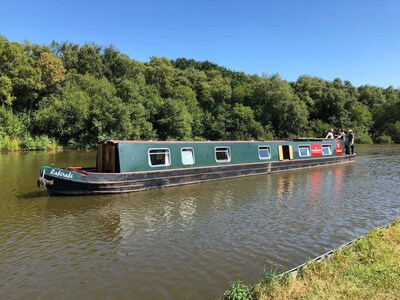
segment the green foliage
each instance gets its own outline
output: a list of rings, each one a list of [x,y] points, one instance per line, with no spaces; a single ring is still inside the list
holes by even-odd
[[[41,46],[26,42],[22,45],[8,41],[5,37],[0,36],[0,95],[1,137],[3,148],[18,148],[21,143],[31,149],[35,137],[46,136],[67,147],[91,147],[99,139],[177,139],[182,140],[267,139],[305,136],[314,137],[324,137],[329,128],[352,128],[355,133],[356,143],[363,143],[391,141],[400,142],[400,91],[392,87],[386,89],[365,85],[358,88],[338,78],[332,81],[310,76],[302,76],[295,82],[290,83],[280,78],[277,74],[270,76],[247,75],[241,72],[236,72],[208,61],[199,62],[191,59],[180,58],[174,61],[166,58],[152,57],[149,62],[141,63],[121,53],[112,46],[102,47],[93,43],[81,45],[67,42],[54,42],[49,46]]]
[[[38,95],[38,94],[43,88],[41,81],[41,71],[40,69],[32,58],[24,53],[24,47],[19,44],[10,42],[0,35],[0,96],[3,104],[14,105],[14,108],[20,110],[30,110]]]
[[[6,135],[5,134],[0,132],[0,151],[6,151],[8,150],[8,146],[10,141],[10,138]]]
[[[263,282],[264,284],[273,285],[278,285],[280,284],[280,280],[279,275],[276,269],[274,269],[272,270],[264,276]]]
[[[139,84],[144,84],[145,79],[144,76],[144,72],[145,68],[144,65],[131,59],[127,56],[118,52],[113,46],[105,47],[102,57],[103,69],[103,74],[109,81],[113,81],[120,78],[125,78],[133,81]]]
[[[362,126],[358,125],[359,126],[352,126],[351,129],[353,130],[356,144],[372,144],[373,142],[372,138],[371,137],[367,131],[366,127],[361,125]]]
[[[151,85],[154,85],[159,91],[161,96],[165,98],[170,96],[173,91],[173,87],[172,85],[175,73],[176,72],[171,63],[168,59],[162,58],[152,57],[145,72],[146,76],[146,82]]]
[[[309,261],[294,278],[288,273],[280,277],[278,283],[275,275],[254,287],[254,293],[257,299],[397,299],[400,292],[400,287],[398,283],[400,279],[400,268],[399,264],[400,252],[400,224],[397,220],[384,229],[380,228],[373,230],[365,236],[349,245],[340,248],[333,253],[329,260],[318,261]]]
[[[61,60],[50,53],[46,52],[42,52],[38,61],[38,64],[41,70],[43,87],[49,90],[54,87],[65,79],[65,75],[66,71]]]
[[[0,151],[4,152],[5,151],[15,151],[20,150],[20,144],[19,139],[11,139],[7,136],[4,136],[4,135],[0,133]]]
[[[191,125],[192,138],[198,139],[202,137],[204,133],[204,127],[202,122],[203,118],[203,111],[199,105],[196,98],[196,94],[190,87],[186,86],[179,85],[173,90],[172,97],[183,102],[187,108],[188,112],[191,116],[191,120],[190,127]]]
[[[16,115],[13,114],[11,110],[4,107],[0,105],[0,151],[22,150],[32,150],[45,149],[49,146],[56,143],[54,140],[50,140],[47,136],[31,137],[31,135],[27,132],[25,127]]]
[[[308,116],[309,115],[306,104],[296,95],[293,92],[291,87],[287,82],[282,80],[279,76],[275,75],[271,77],[266,77],[261,81],[256,84],[253,96],[252,106],[254,107],[256,118],[258,120],[264,125],[271,124],[277,137],[283,138],[292,135],[296,135],[302,132],[307,124]]]
[[[238,280],[232,285],[230,290],[225,291],[224,295],[224,299],[227,300],[249,300],[253,299],[252,294],[251,288],[246,285],[239,280]]]
[[[192,117],[188,109],[185,104],[181,101],[173,99],[167,99],[162,109],[162,113],[160,115],[160,119],[158,122],[158,135],[161,139],[174,140],[190,140],[192,136]]]
[[[379,109],[379,112],[375,122],[376,132],[376,136],[385,135],[390,136],[394,142],[400,142],[400,95],[392,91],[389,92],[390,97],[386,103]]]
[[[391,139],[392,140],[397,143],[400,142],[400,121],[397,121],[393,123],[388,122],[383,125],[380,131],[382,135],[385,135],[390,137]]]
[[[324,122],[318,119],[313,119],[315,120],[310,120],[308,126],[306,127],[303,135],[308,137],[323,138],[327,135],[328,130],[332,128],[330,124]]]
[[[0,105],[6,105],[11,106],[12,103],[15,99],[14,95],[13,97],[12,94],[12,81],[8,76],[4,75],[2,76],[0,76]]]
[[[47,96],[40,102],[38,110],[33,114],[33,121],[37,132],[44,132],[60,141],[62,145],[71,146],[76,146],[76,140],[82,140],[82,142],[87,142],[87,122],[89,118],[90,108],[90,97],[78,87],[76,83],[69,81],[58,93]]]
[[[11,110],[4,107],[5,106],[0,106],[0,134],[3,134],[3,136],[7,136],[12,139],[17,138],[21,133],[23,129],[23,125],[18,118]]]
[[[391,137],[387,135],[384,134],[382,135],[378,137],[377,136],[376,142],[382,144],[389,144],[393,143],[393,141]]]
[[[263,128],[261,124],[255,120],[254,113],[250,107],[245,106],[241,104],[236,104],[233,108],[230,118],[229,123],[228,130],[230,131],[230,135],[229,139],[234,140],[253,140],[251,139],[259,140],[265,138],[265,133]]]
[[[227,140],[230,134],[225,124],[229,124],[229,112],[231,109],[230,105],[224,103],[218,107],[212,112],[205,110],[203,117],[204,130],[205,134],[204,135],[207,140]]]
[[[28,134],[25,134],[21,139],[20,144],[20,148],[24,150],[45,150],[49,148],[54,148],[54,140],[51,140],[49,137],[42,135],[43,136],[33,137]]]
[[[262,282],[254,288],[254,292],[257,296],[257,299],[261,298],[261,295],[268,298],[274,298],[273,296],[275,292],[285,286],[287,286],[293,282],[293,276],[289,273],[285,273],[282,275],[278,274],[276,269],[273,269],[268,273],[264,276]]]
[[[19,150],[19,143],[18,136],[23,132],[24,128],[23,124],[20,121],[16,115],[15,116],[11,110],[12,109],[8,109],[3,106],[0,106],[0,151],[4,151]]]
[[[383,105],[386,101],[385,95],[384,94],[384,90],[381,88],[376,87],[367,85],[363,85],[358,88],[359,96],[359,102],[365,105],[370,109],[373,111],[374,109]]]

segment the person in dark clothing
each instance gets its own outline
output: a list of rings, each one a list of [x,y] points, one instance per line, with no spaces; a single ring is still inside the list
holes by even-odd
[[[351,129],[348,131],[347,140],[347,144],[348,144],[350,149],[349,154],[354,154],[354,135],[352,130]]]

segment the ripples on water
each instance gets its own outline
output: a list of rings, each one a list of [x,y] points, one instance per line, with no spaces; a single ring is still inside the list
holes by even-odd
[[[1,186],[3,191],[0,200],[0,298],[25,299],[74,299],[212,299],[222,294],[237,277],[251,284],[271,269],[286,270],[366,233],[369,229],[386,224],[399,216],[399,175],[400,147],[381,148],[386,152],[377,151],[378,147],[367,147],[355,164],[340,165],[311,169],[129,194],[94,197],[60,197],[50,198],[34,188],[36,173],[40,165],[48,163],[45,153],[0,156]],[[51,156],[53,160],[66,161],[65,165],[73,165],[76,160],[85,162],[89,154],[70,152]]]

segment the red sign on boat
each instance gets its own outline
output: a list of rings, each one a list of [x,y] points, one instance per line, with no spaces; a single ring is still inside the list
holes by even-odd
[[[337,142],[336,145],[336,151],[338,155],[342,155],[343,148],[342,150],[342,144],[339,142]]]
[[[322,156],[322,148],[321,144],[313,144],[309,145],[311,146],[311,156]]]

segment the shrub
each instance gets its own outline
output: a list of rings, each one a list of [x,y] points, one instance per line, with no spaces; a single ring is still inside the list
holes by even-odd
[[[5,135],[0,133],[0,151],[4,151],[8,150],[7,146],[10,140],[10,138],[9,137]]]
[[[355,143],[360,144],[372,144],[373,142],[371,136],[366,133],[361,131],[359,132],[355,131]]]
[[[227,300],[249,300],[253,299],[252,297],[252,293],[250,288],[239,280],[238,280],[232,285],[230,290],[225,291],[224,295],[224,299]]]
[[[12,139],[8,136],[0,133],[0,151],[12,151],[19,150],[20,148],[20,144],[18,139]]]
[[[33,137],[29,134],[24,134],[24,135],[21,140],[21,148],[24,150],[45,150],[49,148],[54,148],[55,141],[44,135],[39,136],[37,137]]]
[[[380,135],[377,139],[376,142],[380,143],[381,144],[389,144],[393,143],[393,141],[391,137],[387,135],[383,134],[384,135]]]

